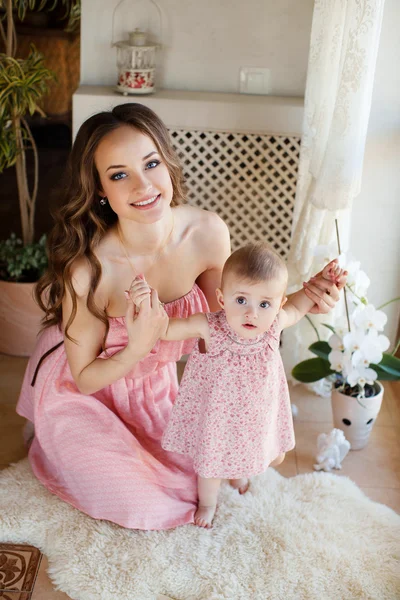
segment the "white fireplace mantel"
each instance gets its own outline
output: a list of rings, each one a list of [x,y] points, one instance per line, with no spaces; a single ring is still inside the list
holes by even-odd
[[[75,136],[81,124],[90,116],[100,111],[111,110],[114,106],[129,102],[138,102],[146,105],[156,112],[170,129],[189,129],[266,134],[301,135],[303,112],[303,98],[225,93],[185,91],[161,89],[153,94],[124,96],[114,90],[113,86],[101,86],[81,85],[73,96],[73,136]]]

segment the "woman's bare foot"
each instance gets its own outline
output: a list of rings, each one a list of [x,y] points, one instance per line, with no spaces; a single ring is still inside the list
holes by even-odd
[[[195,514],[194,519],[195,525],[205,528],[212,528],[212,521],[216,511],[216,505],[211,506],[198,506],[197,510]]]
[[[250,480],[246,478],[241,478],[239,479],[230,479],[229,482],[232,487],[238,490],[241,495],[245,494],[248,491],[250,483]]]

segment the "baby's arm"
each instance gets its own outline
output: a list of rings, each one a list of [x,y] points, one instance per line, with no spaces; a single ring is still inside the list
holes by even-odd
[[[170,318],[166,333],[160,338],[164,340],[176,341],[194,338],[202,338],[208,341],[209,328],[207,318],[204,313],[198,313],[186,318]]]
[[[202,313],[198,313],[186,318],[170,318],[166,332],[159,338],[163,340],[177,341],[195,338],[202,338],[208,341],[209,327],[207,317]],[[136,306],[140,306],[141,302],[152,292],[150,287],[144,278],[136,278],[132,284],[129,292],[132,300]]]
[[[296,323],[306,314],[307,314],[314,305],[314,302],[306,296],[304,290],[301,290],[293,294],[278,314],[279,322],[282,329],[292,326]],[[323,270],[321,274],[318,278],[320,280],[330,281],[335,283],[340,290],[345,285],[347,274],[347,272],[340,268],[335,259],[329,263]]]

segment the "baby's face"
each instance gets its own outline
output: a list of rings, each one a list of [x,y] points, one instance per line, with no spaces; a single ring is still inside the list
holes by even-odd
[[[283,303],[286,286],[286,280],[284,276],[265,282],[251,282],[245,279],[239,279],[235,273],[229,273],[224,281],[223,291],[217,289],[217,298],[221,306],[225,311],[228,324],[240,336],[247,339],[252,339],[267,331],[275,319]]]

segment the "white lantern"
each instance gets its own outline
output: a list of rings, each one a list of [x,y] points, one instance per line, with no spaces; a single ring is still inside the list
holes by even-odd
[[[155,81],[156,55],[157,45],[147,43],[147,36],[146,32],[137,29],[129,34],[129,40],[125,41],[116,42],[117,52],[118,80],[117,90],[125,95],[130,94],[147,94],[155,91]]]
[[[121,0],[114,10],[112,27],[114,40],[114,31],[116,23],[120,35],[129,38],[111,44],[117,48],[117,57],[118,79],[116,90],[124,95],[133,94],[147,94],[155,92],[156,59],[160,46],[158,42],[162,34],[162,22],[161,11],[154,0]],[[131,26],[133,31],[128,31]]]

